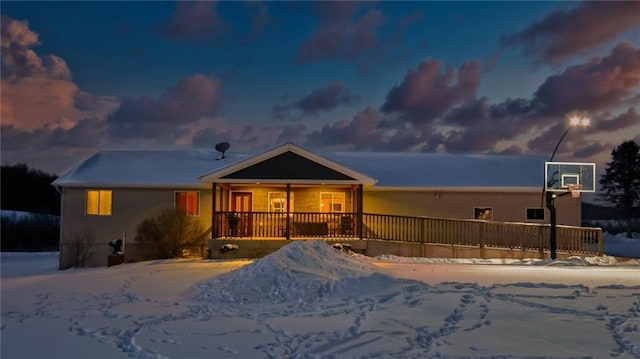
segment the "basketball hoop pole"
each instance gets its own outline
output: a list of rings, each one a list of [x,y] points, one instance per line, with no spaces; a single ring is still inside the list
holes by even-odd
[[[555,198],[563,196],[572,193],[568,192],[557,194],[553,192],[546,191],[546,205],[550,212],[550,256],[552,260],[556,260],[557,244],[556,229],[557,225],[556,216],[556,208],[554,202]]]
[[[554,200],[556,196],[554,193],[547,191],[546,194],[546,205],[550,212],[550,255],[552,260],[556,259],[557,240],[556,235],[556,209],[554,204]]]

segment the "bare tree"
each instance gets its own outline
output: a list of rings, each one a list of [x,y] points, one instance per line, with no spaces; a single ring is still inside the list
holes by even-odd
[[[61,253],[61,261],[60,268],[63,269],[67,269],[73,267],[82,267],[86,265],[87,261],[91,254],[96,241],[96,237],[94,232],[88,229],[77,232],[72,232],[63,234]],[[62,262],[63,258],[66,262]]]

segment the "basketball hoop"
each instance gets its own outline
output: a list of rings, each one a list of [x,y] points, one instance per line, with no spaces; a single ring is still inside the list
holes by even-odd
[[[569,191],[571,194],[572,198],[580,198],[581,196],[583,185],[581,184],[570,184],[567,186]]]

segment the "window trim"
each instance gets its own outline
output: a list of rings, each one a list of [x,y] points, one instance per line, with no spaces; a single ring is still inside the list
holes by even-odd
[[[287,193],[286,191],[267,191],[267,204],[269,213],[286,213],[287,211],[286,205]],[[290,194],[289,212],[294,212],[294,192],[289,192]],[[275,211],[273,204],[275,202],[282,202],[283,206],[282,211]],[[273,201],[275,200],[282,200],[280,201]],[[277,194],[280,196],[275,196]]]
[[[85,207],[84,211],[86,216],[112,216],[113,212],[113,191],[108,189],[85,189]],[[90,193],[97,193],[97,210],[94,214],[89,212],[89,197]],[[104,193],[109,193],[109,200],[108,213],[102,213],[101,209],[102,209],[101,203],[102,199]]]
[[[347,199],[346,193],[341,191],[337,191],[327,192],[319,192],[319,202],[320,212],[325,213],[346,213],[345,211]],[[323,195],[327,195],[327,194],[331,195],[329,202],[330,207],[330,211],[323,212],[323,207],[322,209],[323,201]],[[341,211],[334,211],[334,204],[341,204]],[[334,198],[336,194],[340,195],[341,200],[335,201]]]
[[[194,193],[196,194],[197,202],[196,214],[191,214],[187,211],[185,211],[186,215],[190,217],[199,217],[201,212],[201,210],[200,191],[190,190],[183,190],[181,191],[174,191],[174,209],[178,211],[178,204],[177,197],[178,193]]]

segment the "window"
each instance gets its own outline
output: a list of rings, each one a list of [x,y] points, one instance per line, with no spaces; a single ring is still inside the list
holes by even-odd
[[[199,191],[185,191],[183,192],[175,192],[175,208],[184,212],[189,216],[199,216]]]
[[[285,213],[287,209],[286,207],[287,193],[285,192],[269,192],[268,194],[269,212]],[[290,193],[290,202],[289,207],[290,205],[289,211],[293,213],[294,193]]]
[[[345,192],[320,192],[320,212],[327,213],[344,212],[345,204]]]
[[[527,220],[544,220],[544,209],[542,208],[527,208],[526,211],[526,216]]]
[[[485,207],[479,208],[481,207],[478,207],[474,208],[474,218],[477,219],[488,220],[492,220],[493,218],[493,209],[489,207]]]
[[[108,190],[88,190],[86,193],[86,214],[91,215],[106,216],[110,216],[112,213],[112,191]]]

